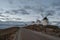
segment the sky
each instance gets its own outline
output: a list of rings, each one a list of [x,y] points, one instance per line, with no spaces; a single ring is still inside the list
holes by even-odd
[[[42,20],[46,15],[48,17],[49,21],[60,21],[60,0],[0,0],[0,21],[36,21],[34,20],[39,19]]]

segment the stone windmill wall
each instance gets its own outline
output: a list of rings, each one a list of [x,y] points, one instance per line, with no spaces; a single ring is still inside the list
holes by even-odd
[[[44,25],[48,25],[48,18],[46,17],[44,17],[42,21],[43,26]]]

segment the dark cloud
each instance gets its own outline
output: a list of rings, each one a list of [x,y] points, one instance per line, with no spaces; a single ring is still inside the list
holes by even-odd
[[[56,11],[60,11],[60,7],[54,8],[56,9]]]
[[[51,3],[52,5],[52,6],[56,11],[60,11],[60,0],[55,0]]]
[[[11,12],[18,13],[18,10],[11,10],[13,11]]]
[[[6,17],[8,16],[2,15],[0,13],[0,17]]]
[[[0,15],[2,14],[1,12]]]
[[[48,10],[44,11],[44,13],[41,13],[41,16],[44,17],[52,16],[56,13],[55,12],[54,10]]]
[[[49,10],[47,11],[46,12],[46,16],[52,16],[56,13],[55,12],[54,10]]]
[[[4,18],[0,18],[0,19],[4,20],[6,20]],[[0,21],[1,21],[2,20],[0,20]]]
[[[8,14],[15,15],[15,11],[5,11],[4,13]],[[13,14],[13,12],[14,12],[14,13]]]
[[[16,20],[22,20],[22,18],[16,18]]]
[[[6,17],[4,15],[0,15],[2,17]]]
[[[24,9],[17,9],[17,10],[5,11],[5,13],[9,13],[13,15],[20,14],[25,15],[29,15],[29,13]]]
[[[60,0],[55,0],[52,2],[52,6],[60,6]]]
[[[25,9],[29,9],[34,10],[40,12],[44,12],[45,9],[43,9],[48,7],[44,6],[36,7],[28,6],[24,6]]]
[[[38,9],[40,12],[44,12],[45,10],[42,8]]]
[[[23,15],[29,15],[29,13],[25,11],[26,12],[22,12]]]
[[[25,9],[32,9],[32,7],[30,6],[24,6]]]
[[[5,11],[5,13],[10,13],[10,11]]]
[[[23,15],[26,15],[24,14],[28,15],[30,14],[26,11],[27,10],[22,9],[20,10]]]
[[[13,4],[13,0],[8,0],[9,4]]]
[[[19,9],[16,11],[21,12],[20,14],[26,15],[30,14],[24,9]]]

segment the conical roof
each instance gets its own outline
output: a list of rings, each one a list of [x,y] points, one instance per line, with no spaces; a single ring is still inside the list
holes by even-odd
[[[44,17],[43,20],[48,20],[48,18],[46,17]]]

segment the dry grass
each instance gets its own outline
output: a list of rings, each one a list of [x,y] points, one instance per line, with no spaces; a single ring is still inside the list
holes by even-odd
[[[59,30],[58,26],[50,25],[44,26],[40,24],[39,25],[33,24],[35,25],[29,25],[26,27],[24,27],[24,28],[36,31],[41,32],[43,32],[47,34],[52,35],[58,37],[60,37],[60,28]],[[58,35],[57,36],[57,34],[58,34]]]
[[[0,30],[0,40],[11,40],[15,39],[15,37],[16,31],[20,28],[18,27],[10,27],[12,28],[8,28],[6,29]]]

